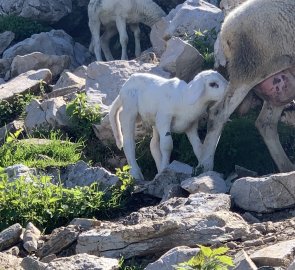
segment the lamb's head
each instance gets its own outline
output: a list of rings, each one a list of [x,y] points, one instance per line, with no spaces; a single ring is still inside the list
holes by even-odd
[[[220,74],[216,71],[211,70],[207,70],[201,72],[195,76],[193,80],[188,84],[188,90],[185,99],[188,104],[195,104],[198,100],[202,98],[204,102],[213,101],[219,101],[224,97],[228,84],[227,80]]]

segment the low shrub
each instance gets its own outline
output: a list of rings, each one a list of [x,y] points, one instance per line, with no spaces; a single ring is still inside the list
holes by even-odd
[[[29,37],[31,37],[31,35],[36,34],[42,32],[46,32],[51,30],[51,28],[40,23],[29,19],[13,15],[1,15],[0,18],[0,33],[4,32],[5,31],[11,31],[16,34],[15,35],[15,41],[18,42],[23,40]]]
[[[189,261],[182,263],[178,264],[175,268],[177,270],[228,270],[229,268],[234,266],[232,258],[226,255],[229,249],[225,247],[222,247],[214,249],[200,245],[199,244],[200,250],[196,256],[192,257]]]
[[[56,185],[52,184],[49,176],[32,177],[32,181],[26,181],[23,177],[12,182],[8,182],[6,174],[2,174],[0,180],[0,231],[17,222],[24,226],[29,222],[32,222],[40,228],[49,231],[59,226],[64,225],[71,220],[78,217],[90,218],[95,217],[99,219],[104,218],[111,215],[113,211],[117,210],[123,207],[128,200],[133,183],[128,168],[118,169],[117,174],[122,182],[121,186],[114,186],[107,190],[102,190],[96,182],[89,186],[66,189],[60,184]]]
[[[67,103],[66,112],[71,119],[71,124],[70,133],[77,138],[82,138],[80,137],[87,138],[94,134],[92,127],[92,124],[99,123],[101,119],[101,112],[100,108],[98,104],[94,105],[87,103],[87,97],[85,93],[79,93],[81,94],[76,94],[76,98],[68,104]]]
[[[28,93],[29,94],[21,95],[16,95],[13,99],[13,100],[9,102],[5,100],[1,100],[0,103],[0,127],[1,127],[9,123],[19,117],[24,115],[25,109],[26,107],[34,97],[32,94]]]

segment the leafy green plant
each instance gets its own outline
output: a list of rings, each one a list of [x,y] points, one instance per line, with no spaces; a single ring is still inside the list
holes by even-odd
[[[226,270],[230,267],[234,266],[233,262],[231,257],[225,255],[228,251],[229,249],[225,247],[221,247],[216,249],[211,249],[210,247],[206,247],[201,245],[199,245],[200,249],[200,251],[196,256],[192,257],[189,261],[182,263],[178,264],[175,268],[175,269],[180,270],[195,270],[193,269],[202,270]]]
[[[111,213],[123,207],[130,196],[129,192],[131,188],[130,178],[128,175],[128,169],[123,169],[123,171],[119,176],[122,182],[122,185],[112,187],[107,190],[102,190],[96,182],[89,186],[66,189],[60,184],[52,184],[49,176],[43,176],[35,177],[31,176],[31,181],[22,178],[9,182],[5,173],[0,176],[0,231],[8,226],[18,222],[24,226],[30,221],[34,223],[39,227],[43,229],[45,228],[49,231],[55,227],[64,225],[75,217],[88,217],[105,218]],[[125,180],[124,176],[128,176]]]
[[[21,163],[30,167],[44,168],[50,166],[64,166],[76,162],[80,159],[81,155],[81,151],[83,147],[83,143],[81,140],[76,143],[69,142],[69,139],[64,140],[60,140],[60,136],[58,132],[52,131],[49,136],[48,140],[29,139],[27,140],[18,140],[17,137],[18,133],[8,135],[6,141],[0,148],[0,166],[5,167]]]
[[[195,32],[194,36],[189,38],[189,43],[194,47],[201,53],[204,58],[204,63],[203,68],[206,69],[213,68],[214,66],[214,41],[215,41],[217,37],[217,33],[215,29],[216,28],[214,28],[210,30],[200,31],[201,30],[195,31]]]
[[[18,42],[25,39],[29,37],[33,34],[37,34],[37,33],[50,31],[51,29],[50,27],[42,25],[41,23],[26,18],[20,17],[13,15],[3,15],[1,16],[0,17],[0,32],[8,31],[12,31],[15,35],[15,41]]]
[[[94,105],[87,104],[87,97],[85,93],[79,93],[81,94],[76,94],[76,98],[68,104],[66,108],[66,112],[70,117],[72,121],[72,128],[71,133],[77,137],[81,137],[88,138],[93,132],[92,128],[92,124],[100,122],[101,118],[101,112],[100,108],[98,104]]]
[[[24,115],[25,109],[26,107],[34,97],[35,96],[29,93],[28,94],[22,95],[16,95],[11,101],[1,100],[0,103],[0,127],[4,126],[4,125],[9,123],[19,117]]]

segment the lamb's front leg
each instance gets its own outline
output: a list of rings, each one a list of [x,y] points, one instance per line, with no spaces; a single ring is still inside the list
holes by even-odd
[[[121,60],[128,60],[127,51],[128,36],[126,28],[126,21],[125,19],[121,17],[117,17],[116,20],[116,24],[119,34],[120,38],[120,42],[122,49]]]
[[[160,139],[158,131],[156,127],[154,125],[153,127],[153,133],[152,138],[150,143],[150,147],[151,153],[156,164],[157,169],[158,173],[160,171],[162,156],[160,148]]]
[[[195,122],[186,132],[186,134],[193,148],[194,153],[198,160],[198,162],[201,157],[202,153],[202,147],[203,145],[199,137],[198,132],[198,122]]]
[[[168,115],[158,115],[156,121],[156,127],[158,130],[160,138],[160,149],[162,157],[161,163],[160,165],[159,172],[161,172],[168,166],[170,162],[170,158],[173,147],[173,142],[171,132],[171,126],[172,116]]]

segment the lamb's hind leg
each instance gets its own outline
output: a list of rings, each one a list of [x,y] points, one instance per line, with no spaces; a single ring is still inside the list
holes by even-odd
[[[150,147],[151,153],[156,164],[157,170],[159,172],[161,167],[162,153],[161,155],[160,144],[160,139],[158,131],[156,127],[154,125],[153,127],[153,135],[150,143]]]
[[[120,42],[122,49],[121,60],[128,60],[127,51],[128,36],[126,28],[126,21],[125,19],[121,17],[117,17],[116,20],[116,24],[119,34],[120,38]]]
[[[128,163],[131,167],[130,174],[137,180],[144,180],[144,178],[139,167],[135,157],[135,127],[137,115],[138,114],[137,110],[134,105],[134,102],[132,105],[131,99],[130,103],[124,105],[123,109],[120,115],[121,119],[121,126],[123,137],[123,149]],[[124,109],[124,107],[129,109]]]
[[[139,24],[132,24],[131,23],[130,28],[132,31],[134,35],[135,43],[135,56],[138,57],[140,56],[141,52],[140,35],[140,31]]]
[[[268,148],[269,151],[280,172],[284,172],[291,171],[295,169],[295,167],[288,158],[280,143],[279,136],[277,130],[277,125],[282,113],[284,106],[276,107],[265,101],[262,109],[257,119],[255,124]]]

